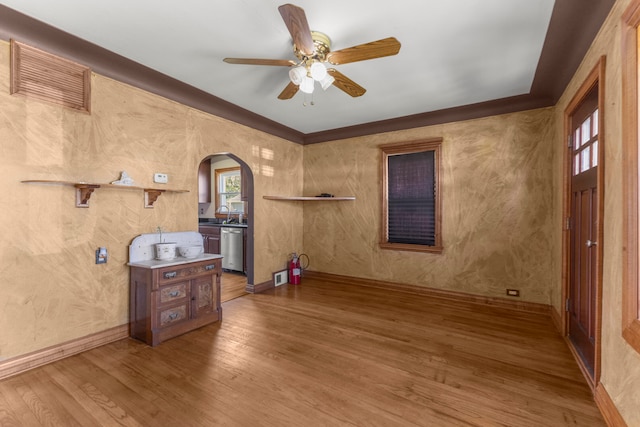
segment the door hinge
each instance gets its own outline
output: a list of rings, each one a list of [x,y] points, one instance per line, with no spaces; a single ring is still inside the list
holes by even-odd
[[[565,311],[567,311],[567,313],[570,309],[570,299],[567,298],[565,302]]]
[[[571,228],[571,219],[570,217],[566,217],[565,224],[565,230],[570,230]]]
[[[572,147],[573,149],[572,136],[573,135],[568,135],[567,142],[567,147],[571,149]]]

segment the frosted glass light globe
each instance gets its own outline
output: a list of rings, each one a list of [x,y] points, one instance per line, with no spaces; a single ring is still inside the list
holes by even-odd
[[[326,68],[324,64],[320,62],[314,62],[311,66],[310,68],[310,72],[313,79],[317,81],[320,81],[326,77],[327,73],[327,72]]]
[[[310,94],[313,92],[314,88],[314,81],[311,77],[305,76],[299,86],[300,90],[305,93]]]
[[[296,85],[300,85],[304,77],[306,77],[307,72],[305,68],[301,66],[294,68],[292,68],[289,72],[289,76],[292,83]]]

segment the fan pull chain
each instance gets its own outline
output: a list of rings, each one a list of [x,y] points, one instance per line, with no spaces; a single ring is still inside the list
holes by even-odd
[[[304,97],[303,105],[304,107],[309,106],[307,105],[313,106],[315,105],[314,101],[313,92],[309,95],[311,96],[311,100],[308,104],[307,102],[307,98],[308,94],[305,94]]]

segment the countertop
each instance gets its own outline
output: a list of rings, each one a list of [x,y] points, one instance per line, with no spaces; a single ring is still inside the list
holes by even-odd
[[[129,262],[127,265],[135,267],[139,267],[151,269],[181,265],[196,262],[202,261],[219,259],[223,258],[222,255],[216,254],[209,254],[205,253],[200,255],[195,258],[191,258],[177,257],[173,259],[169,260],[159,260],[155,259],[147,260],[142,260],[134,262]]]
[[[243,223],[244,224],[235,223],[227,224],[208,222],[199,222],[199,227],[205,226],[214,227],[228,227],[243,228],[247,228],[247,224]]]
[[[151,269],[181,265],[201,261],[207,261],[222,258],[221,255],[204,253],[203,240],[203,236],[199,232],[189,231],[181,232],[163,232],[161,236],[159,233],[143,234],[134,238],[129,248],[129,266],[146,268]],[[176,244],[175,258],[164,260],[156,260],[156,247],[154,246],[160,242],[168,242]],[[179,256],[179,251],[176,249],[182,246],[196,246],[200,248],[200,255],[194,258],[186,258]]]

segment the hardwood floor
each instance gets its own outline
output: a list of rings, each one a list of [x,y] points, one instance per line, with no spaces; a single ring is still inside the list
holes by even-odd
[[[205,327],[152,348],[133,340],[123,340],[38,368],[0,382],[0,426],[107,426],[116,425],[139,426],[502,426],[604,426],[589,389],[562,338],[555,332],[551,319],[543,315],[444,300],[304,278],[301,286],[284,285],[262,294],[252,294],[224,303],[222,323]]]
[[[246,275],[240,273],[230,272],[223,272],[221,280],[221,303],[249,294],[245,290],[247,283]]]

